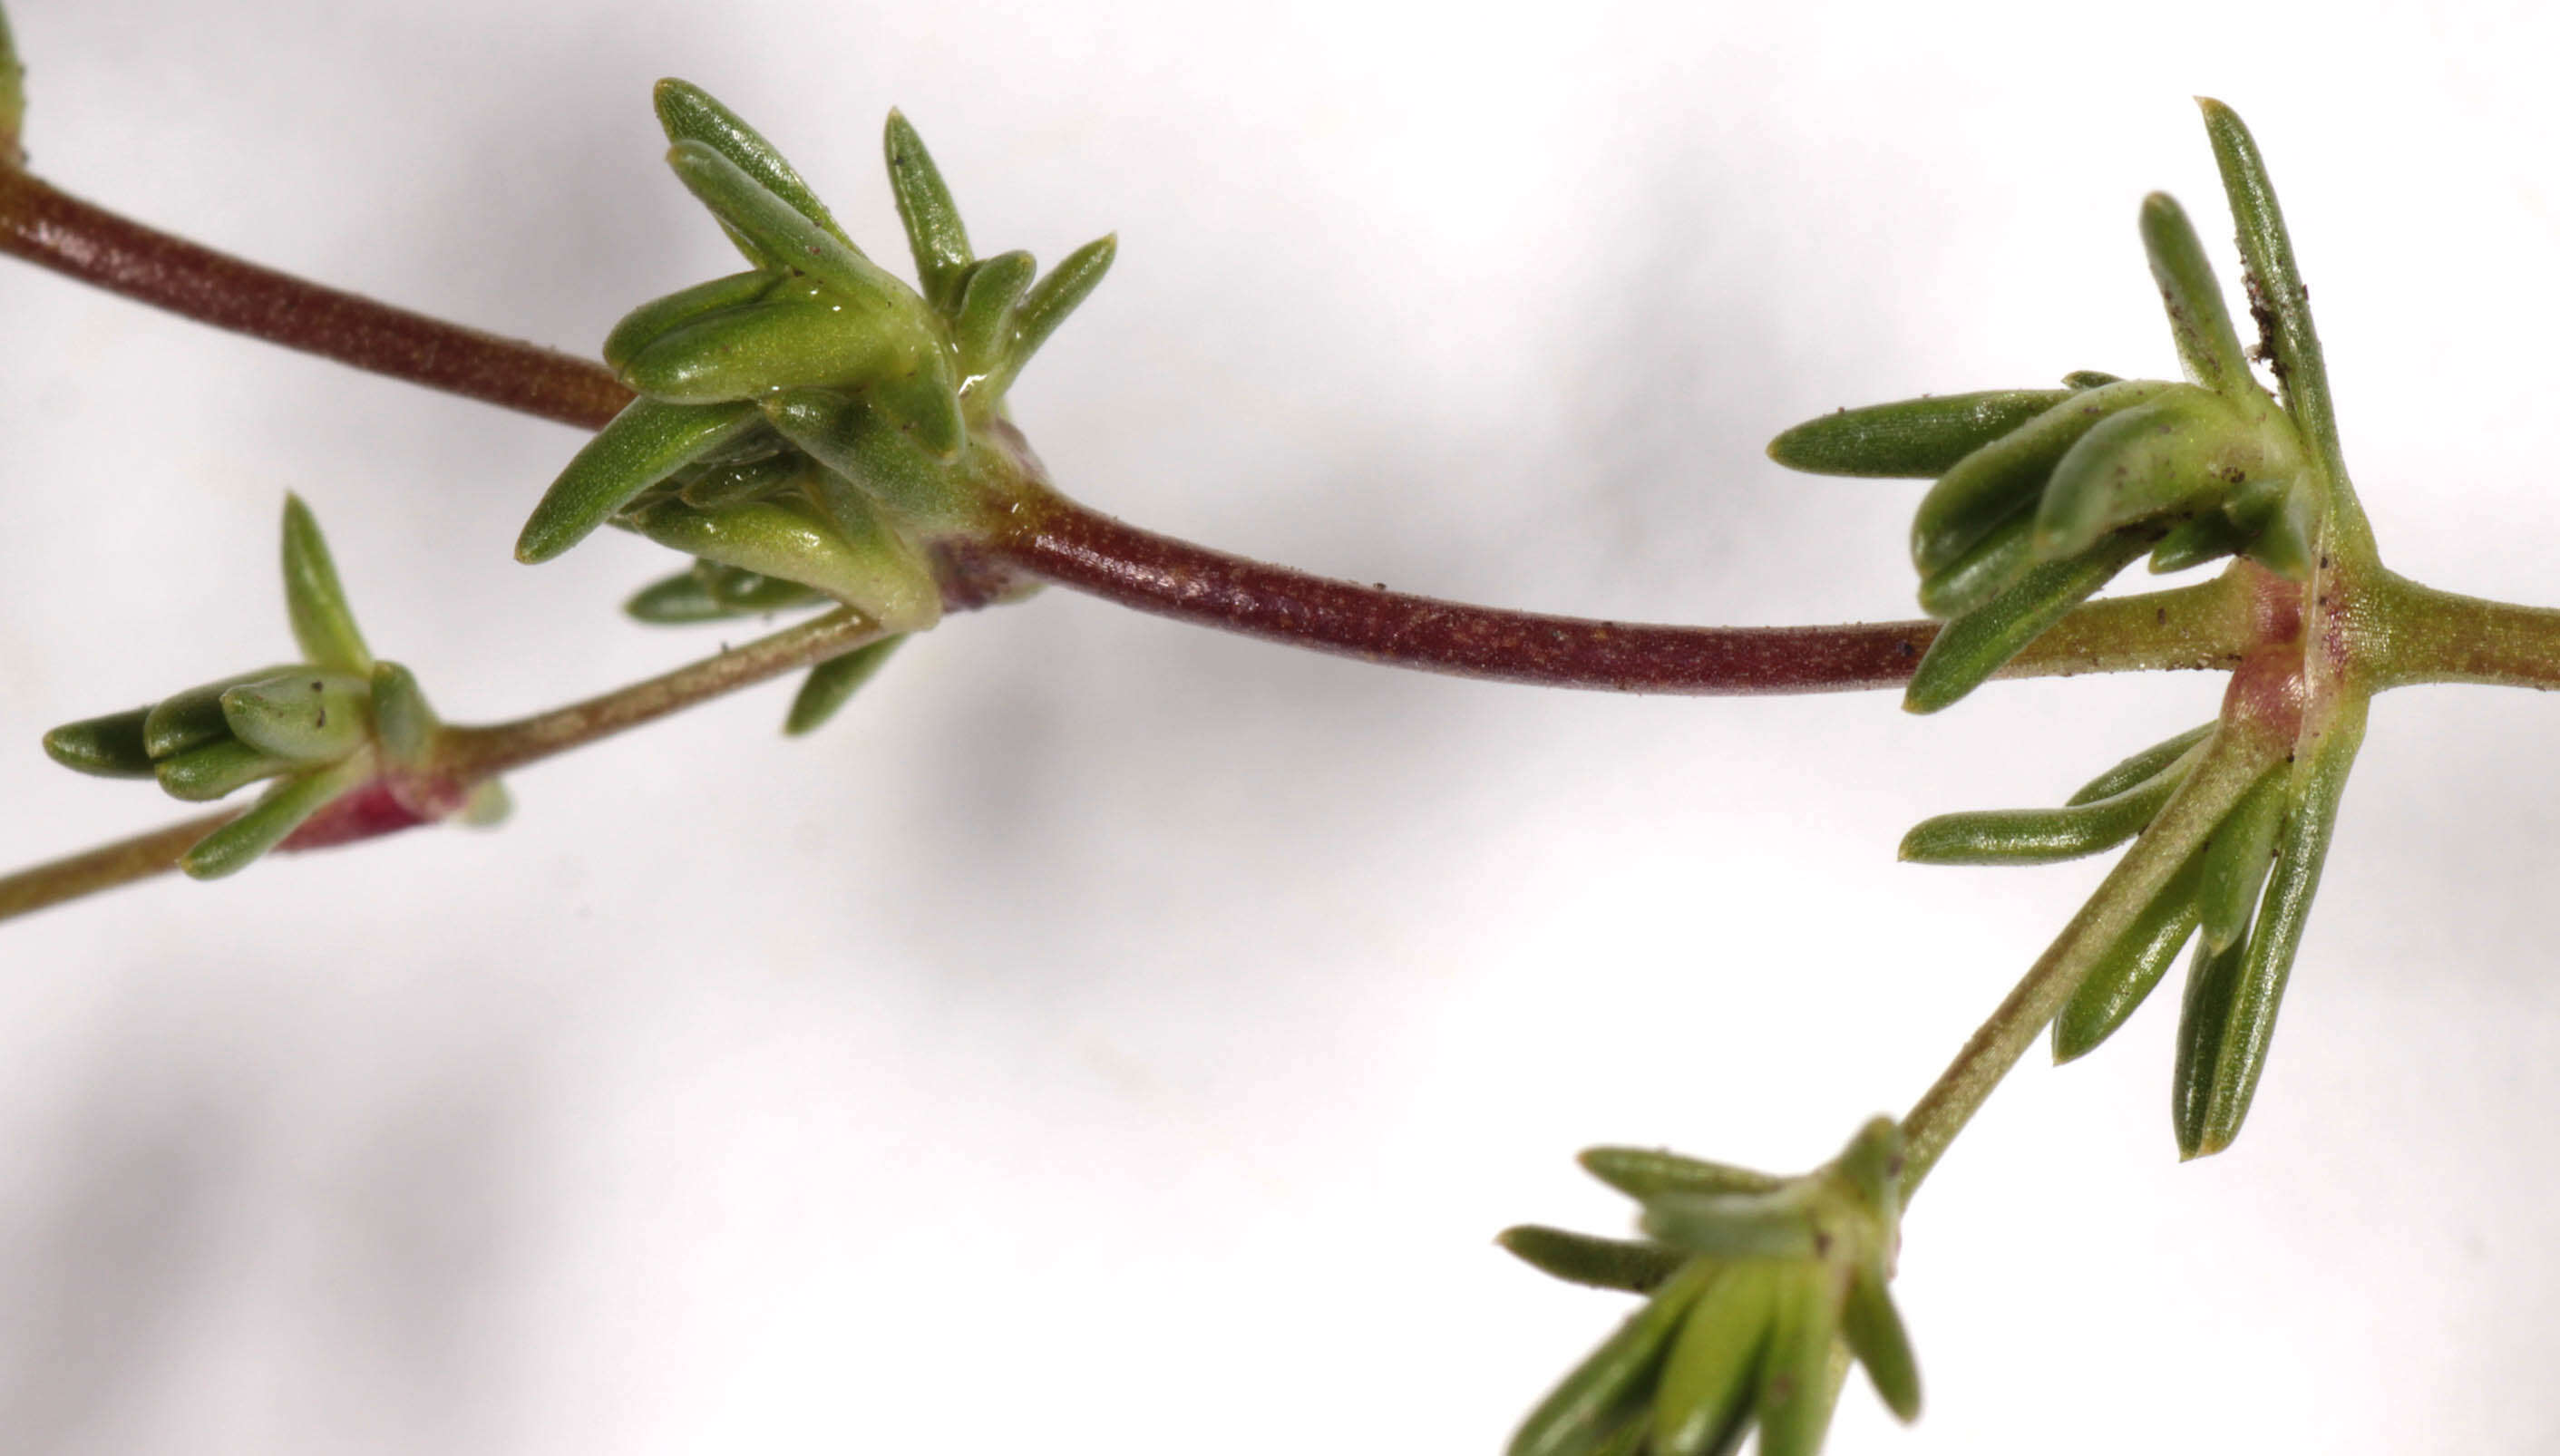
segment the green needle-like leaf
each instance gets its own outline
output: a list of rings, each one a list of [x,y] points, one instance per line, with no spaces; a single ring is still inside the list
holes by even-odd
[[[300,763],[323,762],[343,757],[365,743],[372,730],[370,670],[365,676],[308,668],[227,689],[220,700],[225,720],[237,738],[254,749]]]
[[[764,402],[764,410],[776,429],[836,477],[816,482],[831,511],[844,515],[856,508],[839,492],[848,490],[927,529],[967,524],[976,506],[954,475],[936,455],[876,403],[823,390],[787,391]]]
[[[952,331],[964,374],[974,376],[992,375],[1002,367],[1013,340],[1018,308],[1034,278],[1037,263],[1030,252],[1015,250],[989,257],[970,269],[962,288]]]
[[[2199,746],[2170,768],[2109,798],[2064,808],[1980,811],[1934,817],[1909,830],[1899,846],[1899,859],[1909,862],[1945,865],[2030,865],[2058,863],[2099,853],[2131,839],[2154,819],[2202,750]]]
[[[703,405],[759,399],[777,390],[819,386],[865,387],[899,378],[913,369],[914,343],[904,328],[884,318],[847,309],[821,290],[802,283],[783,286],[757,304],[713,313],[664,333],[632,356],[620,373],[625,383],[646,398],[677,404]]]
[[[836,233],[815,222],[722,153],[700,141],[682,140],[671,147],[666,160],[679,179],[715,216],[746,239],[769,265],[799,272],[837,291],[854,307],[882,313],[901,312],[905,301],[914,297],[896,279],[873,263]]]
[[[897,209],[912,251],[922,294],[937,310],[949,315],[961,306],[960,281],[974,256],[957,206],[919,134],[897,109],[889,111],[883,138],[889,179]]]
[[[2075,371],[2065,375],[2062,382],[2070,389],[2076,391],[2091,390],[2123,382],[2119,376],[2100,371]]]
[[[2034,566],[2000,596],[1950,623],[1934,639],[1906,687],[1903,709],[1920,715],[1938,712],[1961,700],[2146,551],[2158,534],[2137,529],[2118,534],[2077,559]]]
[[[1944,569],[1921,580],[1918,602],[1926,613],[1942,620],[1956,618],[1994,599],[2036,564],[2033,540],[2033,511],[2022,507]]]
[[[2208,722],[2129,756],[2079,788],[2065,801],[2068,806],[2076,806],[2115,796],[2160,773],[2185,756],[2188,750],[2203,742],[2219,727],[2217,722]]]
[[[2172,387],[2162,382],[2131,381],[2073,394],[2020,426],[1971,452],[1945,471],[1915,511],[1912,539],[1913,564],[1925,578],[1954,565],[1971,548],[2038,495],[2058,460],[2094,426],[2113,413],[2146,403]]]
[[[145,740],[144,725],[151,711],[148,707],[68,724],[49,730],[42,742],[48,755],[63,766],[93,776],[120,778],[147,778],[153,776],[154,765]]]
[[[634,619],[655,625],[686,625],[726,619],[738,613],[714,596],[702,575],[691,567],[646,585],[624,602],[623,610]]]
[[[308,661],[322,667],[360,675],[372,672],[373,659],[354,621],[327,546],[314,516],[298,496],[288,494],[283,516],[282,565],[291,629]]]
[[[768,497],[795,483],[808,468],[808,462],[795,451],[783,450],[757,458],[706,467],[683,484],[677,495],[687,504],[702,510]]]
[[[304,765],[262,751],[235,739],[225,738],[197,745],[158,760],[154,773],[163,791],[187,803],[217,800],[251,782],[288,772]]]
[[[422,766],[431,752],[440,724],[411,673],[399,663],[377,663],[370,683],[371,709],[377,737],[389,759],[406,766]]]
[[[1863,1265],[1852,1272],[1840,1314],[1840,1331],[1853,1355],[1865,1369],[1878,1395],[1899,1419],[1907,1423],[1918,1418],[1923,1403],[1916,1358],[1880,1269]]]
[[[891,636],[819,664],[810,670],[787,715],[784,732],[794,736],[808,734],[828,722],[880,668],[906,637]]]
[[[672,404],[644,398],[635,400],[579,450],[539,502],[520,535],[515,551],[518,561],[533,565],[555,558],[578,542],[634,498],[694,460],[733,440],[763,421],[751,404],[737,403],[704,405]]]
[[[1756,1408],[1761,1456],[1817,1456],[1828,1430],[1837,1394],[1830,1369],[1838,1329],[1837,1270],[1815,1262],[1785,1269],[1773,1310]]]
[[[276,784],[245,812],[196,843],[180,859],[178,868],[195,880],[211,880],[234,875],[276,846],[329,803],[366,782],[376,768],[364,755],[319,768]]]
[[[1887,478],[1933,478],[1945,473],[1970,453],[2017,429],[2071,397],[2071,390],[1986,392],[1929,397],[1836,411],[1789,428],[1771,441],[1766,450],[1772,460],[1788,468],[1815,474]]]
[[[2201,853],[2201,881],[2198,891],[2199,927],[2206,943],[2219,952],[2244,935],[2275,852],[2277,837],[2284,821],[2291,773],[2281,764],[2269,770],[2226,819]]]
[[[749,614],[777,611],[822,600],[823,594],[800,582],[716,564],[697,565],[714,599],[734,613]]]
[[[2155,192],[2144,200],[2139,224],[2153,275],[2160,289],[2181,363],[2196,384],[2236,401],[2255,388],[2221,290],[2199,241],[2180,206],[2167,194]]]
[[[168,758],[206,744],[230,739],[231,730],[221,709],[221,695],[235,686],[300,670],[297,664],[267,666],[191,688],[162,701],[146,715],[143,730],[145,749],[154,760]]]
[[[1566,1282],[1633,1293],[1651,1293],[1694,1257],[1686,1252],[1652,1242],[1605,1238],[1538,1225],[1518,1225],[1498,1235],[1497,1244],[1539,1271]]]
[[[1649,1236],[1711,1257],[1727,1259],[1800,1259],[1813,1257],[1819,1241],[1815,1223],[1802,1199],[1792,1189],[1770,1194],[1665,1194],[1647,1202],[1641,1225]]]
[[[1660,1390],[1655,1397],[1653,1456],[1700,1456],[1729,1449],[1748,1418],[1770,1333],[1774,1308],[1784,1274],[1777,1265],[1755,1262],[1724,1267],[1695,1304],[1664,1363]]]
[[[2249,483],[2225,509],[2248,539],[2243,551],[2252,559],[2294,581],[2310,581],[2317,551],[2320,507],[2318,491],[2307,477]]]
[[[2333,832],[2337,807],[2364,728],[2365,707],[2362,699],[2349,699],[2295,769],[2290,813],[2244,956],[2230,974],[2224,1029],[2214,1043],[2210,1062],[2199,1066],[2191,1119],[2181,1076],[2179,1136],[2184,1157],[2207,1156],[2225,1149],[2237,1135],[2262,1074],[2277,1016]]]
[[[637,530],[659,544],[727,566],[809,585],[861,610],[886,630],[919,631],[940,619],[940,589],[930,565],[913,545],[878,522],[851,533],[800,502],[775,500],[701,512],[671,500],[651,507],[633,522]]]
[[[1740,1194],[1773,1192],[1785,1186],[1785,1180],[1750,1170],[1694,1159],[1663,1150],[1605,1146],[1585,1149],[1577,1160],[1588,1173],[1616,1191],[1643,1202],[1667,1194]]]
[[[1698,1260],[1681,1269],[1590,1357],[1551,1391],[1527,1417],[1507,1449],[1509,1456],[1586,1456],[1600,1447],[1649,1396],[1669,1345],[1699,1296],[1712,1281],[1718,1267]]]
[[[2288,410],[2342,494],[2346,489],[2322,353],[2278,201],[2261,155],[2248,128],[2229,107],[2212,98],[2197,97],[2235,223],[2254,311],[2263,311],[2272,325],[2273,368],[2282,385]]]
[[[2213,1098],[2213,1079],[2230,1036],[2248,945],[2244,939],[2218,951],[2200,940],[2190,961],[2178,1025],[2172,1079],[2173,1130],[2182,1161],[2202,1156],[2206,1122]]]
[[[769,141],[707,92],[689,82],[673,78],[660,81],[652,93],[656,111],[670,143],[696,142],[711,148],[805,219],[851,248],[851,240],[790,164]]]
[[[620,373],[635,354],[673,329],[720,312],[757,303],[771,293],[781,278],[772,271],[757,269],[714,279],[640,305],[617,322],[602,345],[601,356],[608,367]]]
[[[2035,546],[2041,560],[2060,560],[2085,552],[2109,531],[2157,516],[2219,503],[2264,456],[2232,408],[2212,395],[2188,389],[2109,416],[2085,433],[2056,464],[2040,498],[2036,515]]]
[[[2200,913],[2196,892],[2202,881],[2202,852],[2197,852],[2090,965],[2073,994],[2052,1023],[2051,1044],[2055,1062],[2064,1063],[2088,1053],[2113,1035],[2149,996],[2195,929]]]
[[[997,383],[1008,389],[1026,365],[1070,313],[1099,285],[1116,256],[1116,234],[1100,238],[1072,251],[1045,275],[1033,284],[1015,313],[1015,335],[1008,364]]]

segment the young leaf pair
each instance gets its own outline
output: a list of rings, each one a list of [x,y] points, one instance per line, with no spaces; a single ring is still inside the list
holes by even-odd
[[[1660,1152],[1597,1147],[1582,1155],[1589,1172],[1645,1204],[1646,1242],[1610,1241],[1538,1226],[1507,1230],[1502,1244],[1539,1269],[1576,1282],[1647,1293],[1650,1300],[1545,1398],[1524,1422],[1509,1448],[1513,1456],[1703,1456],[1734,1451],[1756,1424],[1767,1456],[1809,1456],[1823,1444],[1848,1355],[1864,1367],[1886,1405],[1907,1422],[1921,1408],[1917,1366],[1888,1288],[1899,1217],[1900,1132],[1889,1119],[1872,1121],[1833,1165],[1790,1181]]]
[[[2064,391],[2011,391],[1930,398],[1836,412],[1785,431],[1768,448],[1779,463],[1819,474],[1935,478],[1915,513],[1911,546],[1924,610],[1947,621],[1906,690],[1905,708],[1932,713],[1961,699],[2146,552],[2160,572],[2242,554],[2296,579],[2308,575],[2320,503],[2292,420],[2257,387],[2194,230],[2173,200],[2156,193],[2143,204],[2140,229],[2189,385],[2075,373]]]
[[[283,525],[282,561],[288,616],[305,661],[240,673],[184,691],[150,706],[59,727],[45,736],[47,753],[66,766],[98,776],[152,778],[174,798],[215,801],[252,782],[273,781],[257,802],[190,847],[179,863],[188,875],[205,880],[233,874],[283,842],[333,802],[384,777],[387,768],[418,769],[430,754],[437,722],[407,669],[374,659],[358,630],[316,521],[300,499],[288,496]],[[495,801],[484,793],[471,808],[486,815]]]
[[[2191,937],[2196,942],[2181,1015],[2172,1096],[2173,1126],[2182,1158],[2218,1153],[2236,1137],[2263,1069],[2274,1022],[2317,883],[2360,721],[2336,725],[2309,756],[2275,756],[2250,769],[2246,786],[2197,839],[2162,886],[2116,922],[2051,1025],[2056,1062],[2082,1057],[2112,1036],[2145,1000]],[[2213,747],[2219,724],[2206,724],[2138,752],[2091,780],[2057,809],[1985,811],[1934,817],[1911,830],[1901,845],[1902,859],[1932,864],[2047,864],[2105,851],[2147,830]]]

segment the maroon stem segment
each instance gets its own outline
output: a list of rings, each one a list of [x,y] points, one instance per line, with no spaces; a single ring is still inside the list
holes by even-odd
[[[279,273],[149,228],[61,192],[32,175],[0,165],[0,250],[72,277],[196,320],[388,376],[593,430],[612,418],[632,396],[598,364],[550,349],[466,328]]]

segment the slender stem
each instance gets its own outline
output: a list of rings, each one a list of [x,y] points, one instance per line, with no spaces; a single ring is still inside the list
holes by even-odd
[[[2430,684],[2484,684],[2546,690],[2560,689],[2560,610],[2498,602],[2438,590],[2398,576],[2385,576],[2370,588],[2385,623],[2383,648],[2374,669],[2377,688]]]
[[[2259,776],[2284,750],[2291,735],[2269,732],[2263,725],[2225,720],[2188,778],[2070,921],[1902,1120],[1906,1152],[1900,1188],[1907,1201],[1962,1129],[2066,1003],[2092,965],[2153,899]]]
[[[1142,530],[1053,495],[1028,506],[991,550],[1025,572],[1134,608],[1239,634],[1387,665],[1507,682],[1648,694],[1739,695],[1824,692],[1890,687],[1906,680],[1939,627],[1927,620],[1813,627],[1688,627],[1542,615],[1444,601],[1258,563]],[[2197,585],[2090,604],[2040,639],[2000,672],[2009,677],[2231,666],[2254,640],[2244,592],[2229,577]]]
[[[237,808],[197,817],[0,877],[0,921],[171,872],[187,849],[242,811]]]
[[[880,639],[885,634],[869,618],[847,607],[646,681],[559,709],[504,724],[445,728],[433,759],[435,773],[467,785],[648,723],[709,700],[841,655]]]
[[[602,426],[630,400],[630,393],[599,365],[560,352],[461,327],[270,270],[128,220],[62,192],[30,174],[0,164],[0,250],[73,277],[196,320],[388,376],[592,429]]]
[[[24,153],[21,135],[24,111],[24,71],[18,57],[5,12],[0,10],[0,168],[16,168],[24,165]]]

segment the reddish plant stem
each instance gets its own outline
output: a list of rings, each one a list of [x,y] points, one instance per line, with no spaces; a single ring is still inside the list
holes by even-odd
[[[1728,695],[1800,694],[1891,687],[1906,681],[1939,628],[1935,622],[1909,621],[1811,627],[1687,627],[1552,616],[1468,605],[1324,577],[1231,556],[1127,525],[1060,497],[1048,496],[1025,508],[993,550],[1023,572],[1134,608],[1239,634],[1387,665],[1497,681],[1646,694]],[[2228,667],[2253,638],[2240,592],[2219,578],[2196,586],[2091,604],[2003,669],[2001,676],[2067,675],[2082,672]]]
[[[32,175],[0,165],[0,250],[73,277],[196,320],[388,376],[590,429],[610,420],[632,396],[601,366],[563,353],[465,328],[276,272],[136,223],[61,192]]]

